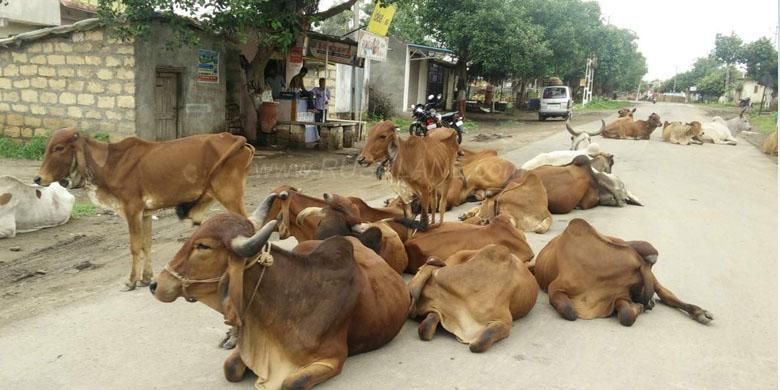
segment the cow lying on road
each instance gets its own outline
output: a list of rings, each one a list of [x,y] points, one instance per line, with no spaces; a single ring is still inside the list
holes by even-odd
[[[592,144],[590,137],[600,135],[604,130],[604,122],[602,119],[602,127],[597,131],[592,132],[582,131],[578,131],[572,128],[568,119],[565,121],[565,126],[567,130],[571,135],[571,142],[570,151],[578,151],[588,149],[593,145],[598,149],[598,144]]]
[[[69,220],[75,200],[74,196],[58,183],[53,183],[48,187],[43,187],[36,185],[28,185],[13,176],[0,176],[0,238],[14,237],[18,233],[24,233],[65,224]]]
[[[614,156],[609,153],[602,152],[598,144],[593,143],[587,149],[579,150],[561,150],[544,153],[539,154],[526,162],[520,168],[524,170],[531,170],[545,165],[562,166],[570,164],[575,157],[582,155],[589,157],[591,160],[591,167],[598,171],[611,173],[614,162]]]
[[[468,344],[471,352],[484,352],[496,342],[509,336],[513,321],[527,315],[535,304],[539,286],[525,263],[503,246],[490,244],[482,249],[456,252],[444,262],[434,258],[421,267],[408,286],[412,296],[411,318],[424,318],[418,329],[420,339],[428,341],[433,338],[439,323],[462,343]]]
[[[257,375],[256,388],[269,389],[308,389],[340,373],[348,356],[377,349],[392,340],[404,324],[410,305],[410,297],[402,278],[372,251],[364,247],[355,238],[333,237],[323,241],[309,241],[299,244],[291,253],[275,246],[266,247],[267,241],[275,228],[276,221],[272,221],[256,232],[248,219],[236,214],[224,213],[210,218],[197,229],[151,285],[150,289],[157,299],[163,302],[172,302],[181,296],[190,301],[200,301],[223,314],[227,324],[239,327],[238,345],[224,362],[224,373],[227,381],[236,382],[243,380],[247,367]]]
[[[549,242],[538,255],[534,268],[534,273],[540,287],[548,293],[551,305],[567,320],[603,318],[616,313],[621,325],[631,326],[639,314],[653,307],[652,297],[657,293],[661,302],[671,307],[685,311],[695,320],[703,324],[709,323],[713,318],[712,314],[696,305],[685,303],[658,282],[652,272],[652,267],[656,263],[658,251],[646,241],[626,241],[598,233],[592,226],[582,219],[573,219],[562,233]]]
[[[486,192],[497,192],[501,190],[517,169],[514,164],[497,156],[497,152],[493,150],[476,151],[461,149],[464,155],[462,165],[463,163],[462,175],[456,174],[453,178],[447,196],[447,204],[448,208],[457,206],[470,199],[477,200],[483,200]]]
[[[151,264],[151,211],[175,207],[180,218],[190,218],[198,225],[215,198],[229,211],[245,215],[243,200],[245,178],[254,154],[254,148],[246,143],[245,138],[227,133],[199,135],[163,142],[149,142],[133,136],[116,143],[103,143],[82,135],[74,129],[61,129],[54,132],[47,145],[42,165],[34,182],[45,186],[66,179],[71,188],[85,187],[94,203],[114,210],[126,219],[129,230],[132,267],[126,286],[129,291],[139,285],[148,285],[153,276]]]
[[[703,134],[699,137],[702,141],[717,144],[736,145],[737,141],[727,123],[721,117],[714,117],[712,121],[702,123]],[[738,117],[733,119],[739,119]]]
[[[629,117],[633,118],[633,114],[635,113],[636,109],[636,107],[632,109],[631,110],[627,108],[623,108],[619,110],[618,111],[618,117],[621,118],[625,117]]]
[[[677,121],[673,122],[664,121],[662,138],[664,142],[669,142],[674,144],[687,145],[693,143],[701,145],[702,141],[699,139],[703,134],[701,123],[697,121],[693,121],[689,123],[685,123]]]
[[[625,117],[619,118],[608,124],[601,134],[605,138],[648,140],[652,132],[657,128],[662,126],[660,117],[657,113],[652,113],[647,120],[638,120],[634,121],[632,117]]]

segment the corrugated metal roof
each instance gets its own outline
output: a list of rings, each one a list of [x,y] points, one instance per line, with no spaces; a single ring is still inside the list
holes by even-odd
[[[30,42],[55,35],[60,35],[75,32],[91,30],[102,26],[102,24],[97,17],[88,19],[82,20],[71,25],[66,25],[47,28],[22,33],[9,38],[0,39],[0,49],[14,46],[19,47],[26,42]]]

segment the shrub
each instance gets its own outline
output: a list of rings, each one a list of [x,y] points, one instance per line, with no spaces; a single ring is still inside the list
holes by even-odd
[[[0,137],[0,157],[5,158],[35,160],[42,160],[48,140],[48,137],[42,136],[35,136],[27,140],[19,140],[8,137]]]
[[[373,88],[369,88],[368,111],[368,116],[374,120],[383,120],[391,118],[394,114],[394,109],[389,97],[385,94]]]

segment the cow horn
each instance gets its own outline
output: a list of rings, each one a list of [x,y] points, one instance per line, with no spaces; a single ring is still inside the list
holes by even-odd
[[[277,224],[277,220],[272,220],[250,237],[238,236],[231,241],[231,248],[236,254],[244,258],[256,255],[267,242],[272,233],[274,232]]]
[[[603,119],[601,120],[602,124],[602,127],[598,130],[594,132],[589,132],[585,131],[588,135],[592,136],[596,136],[602,134],[606,127],[606,125]]]
[[[253,224],[256,228],[262,225],[267,217],[267,215],[277,196],[277,193],[271,193],[261,202],[249,218],[249,219]]]
[[[630,191],[627,190],[627,197],[626,202],[629,204],[639,206],[643,206],[643,204],[639,201],[637,197],[633,195]]]
[[[635,107],[634,107],[631,112],[631,113],[635,113],[637,108]]]
[[[299,225],[303,225],[305,219],[310,216],[314,215],[321,218],[325,216],[324,215],[323,208],[319,207],[307,207],[298,213],[296,217],[296,223]]]
[[[569,120],[567,119],[565,123],[566,128],[568,132],[574,136],[577,136],[581,134],[581,132],[578,132],[571,127],[570,124]]]

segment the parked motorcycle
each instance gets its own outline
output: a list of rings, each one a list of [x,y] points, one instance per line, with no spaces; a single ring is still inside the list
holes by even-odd
[[[752,106],[751,105],[751,101],[750,97],[746,97],[748,98],[739,99],[738,103],[738,107],[743,108]]]
[[[437,96],[429,95],[425,104],[420,104],[412,105],[412,115],[414,120],[409,129],[410,135],[425,136],[428,131],[440,127],[447,127],[455,129],[457,133],[457,141],[459,145],[462,140],[462,135],[465,130],[463,123],[463,118],[459,112],[452,112],[443,114],[439,114],[436,110],[441,104],[442,95],[438,94]]]

